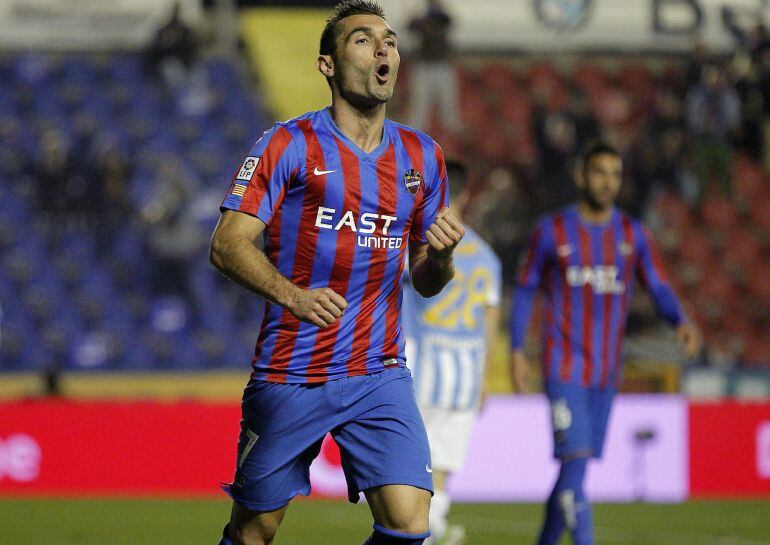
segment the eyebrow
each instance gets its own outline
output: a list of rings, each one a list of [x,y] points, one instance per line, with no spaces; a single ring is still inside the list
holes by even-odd
[[[365,33],[370,36],[373,35],[372,28],[367,26],[360,26],[351,30],[346,36],[344,41],[346,41],[355,33],[360,31]],[[389,28],[385,30],[386,36],[391,37],[398,37],[396,32]]]

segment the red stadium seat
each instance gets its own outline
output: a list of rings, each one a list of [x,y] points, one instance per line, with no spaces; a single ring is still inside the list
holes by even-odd
[[[507,97],[505,101],[500,106],[500,112],[505,120],[515,125],[517,129],[529,131],[529,128],[532,115],[532,110],[531,105],[526,95],[514,94]]]
[[[707,236],[700,230],[696,228],[688,228],[683,230],[679,247],[679,255],[683,261],[706,265],[712,259],[711,246],[711,242]]]
[[[490,63],[483,68],[480,73],[480,80],[486,89],[491,91],[500,97],[504,97],[518,89],[519,86],[516,78],[509,66],[503,63]]]
[[[766,232],[770,232],[770,195],[763,195],[761,196],[756,196],[749,204],[750,207],[749,212],[751,220],[756,224],[756,226]]]
[[[622,69],[618,77],[618,81],[621,87],[630,92],[636,94],[643,94],[653,87],[653,78],[648,68],[640,64],[631,64]]]
[[[757,334],[749,341],[744,358],[744,364],[754,367],[759,367],[770,368],[770,339],[768,339],[766,335]]]
[[[748,269],[761,260],[763,256],[763,250],[758,238],[754,235],[753,231],[745,227],[738,227],[728,233],[727,238],[729,242],[726,246],[724,256],[726,262],[730,265],[738,265],[744,269]]]
[[[737,296],[733,285],[727,275],[718,269],[713,269],[703,278],[699,288],[700,292],[707,297],[724,302],[734,300]]]
[[[600,68],[593,64],[580,64],[572,75],[572,81],[581,89],[586,92],[589,96],[593,96],[598,91],[603,90],[608,87],[607,78],[605,73]]]
[[[657,198],[654,208],[662,214],[667,225],[675,229],[681,229],[691,224],[691,213],[686,203],[678,196],[673,193],[665,193]]]
[[[711,195],[703,204],[701,210],[702,216],[708,227],[723,231],[727,231],[733,229],[737,224],[738,220],[735,207],[730,200],[720,195]]]
[[[760,165],[747,156],[742,154],[738,154],[734,162],[733,169],[733,177],[737,191],[746,201],[750,201],[759,195],[767,193],[770,183],[764,174]]]
[[[631,97],[625,92],[618,88],[609,88],[599,93],[594,97],[593,106],[598,119],[604,124],[613,125],[621,125],[629,121],[632,116],[632,104]]]
[[[766,301],[770,300],[770,279],[770,269],[766,266],[762,268],[757,267],[747,281],[747,291],[754,297]]]

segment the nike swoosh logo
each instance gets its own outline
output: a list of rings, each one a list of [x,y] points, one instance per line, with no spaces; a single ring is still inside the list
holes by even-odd
[[[432,468],[428,467],[430,466],[426,464],[425,468],[426,472],[430,473],[434,473],[433,472]]]
[[[315,167],[313,173],[318,176],[336,172],[335,170],[319,170],[318,167]]]

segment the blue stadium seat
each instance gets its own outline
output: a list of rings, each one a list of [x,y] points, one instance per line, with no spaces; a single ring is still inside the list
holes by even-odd
[[[0,300],[4,303],[0,352],[0,368],[38,371],[56,363],[72,369],[197,369],[247,365],[253,340],[243,343],[231,340],[240,330],[230,294],[203,255],[190,273],[194,301],[150,296],[150,273],[146,264],[145,229],[138,210],[156,197],[162,162],[178,161],[186,168],[186,182],[208,188],[220,198],[238,160],[267,126],[267,115],[242,81],[234,63],[224,59],[208,60],[204,65],[205,84],[196,89],[209,97],[205,108],[178,107],[147,74],[140,55],[114,54],[95,56],[74,54],[59,58],[41,53],[23,53],[0,58],[0,121],[17,127],[18,139],[14,153],[23,153],[36,160],[42,131],[55,128],[67,139],[75,139],[75,117],[91,116],[97,133],[114,138],[127,158],[131,171],[125,187],[135,208],[133,223],[119,230],[105,249],[85,224],[50,225],[44,217],[30,226],[29,217],[38,217],[35,179],[0,164]],[[217,216],[215,204],[210,214],[200,218],[209,230]]]

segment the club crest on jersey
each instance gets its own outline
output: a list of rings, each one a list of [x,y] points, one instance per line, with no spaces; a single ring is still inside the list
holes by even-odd
[[[419,171],[413,169],[409,169],[404,172],[403,178],[406,189],[413,195],[417,193],[422,183],[422,177]]]
[[[621,255],[626,256],[631,255],[629,254],[633,253],[633,249],[632,245],[627,243],[628,242],[623,242],[618,245],[618,249],[621,254]]]
[[[237,180],[251,181],[252,178],[258,164],[260,158],[256,157],[248,156],[244,161],[236,177]]]

